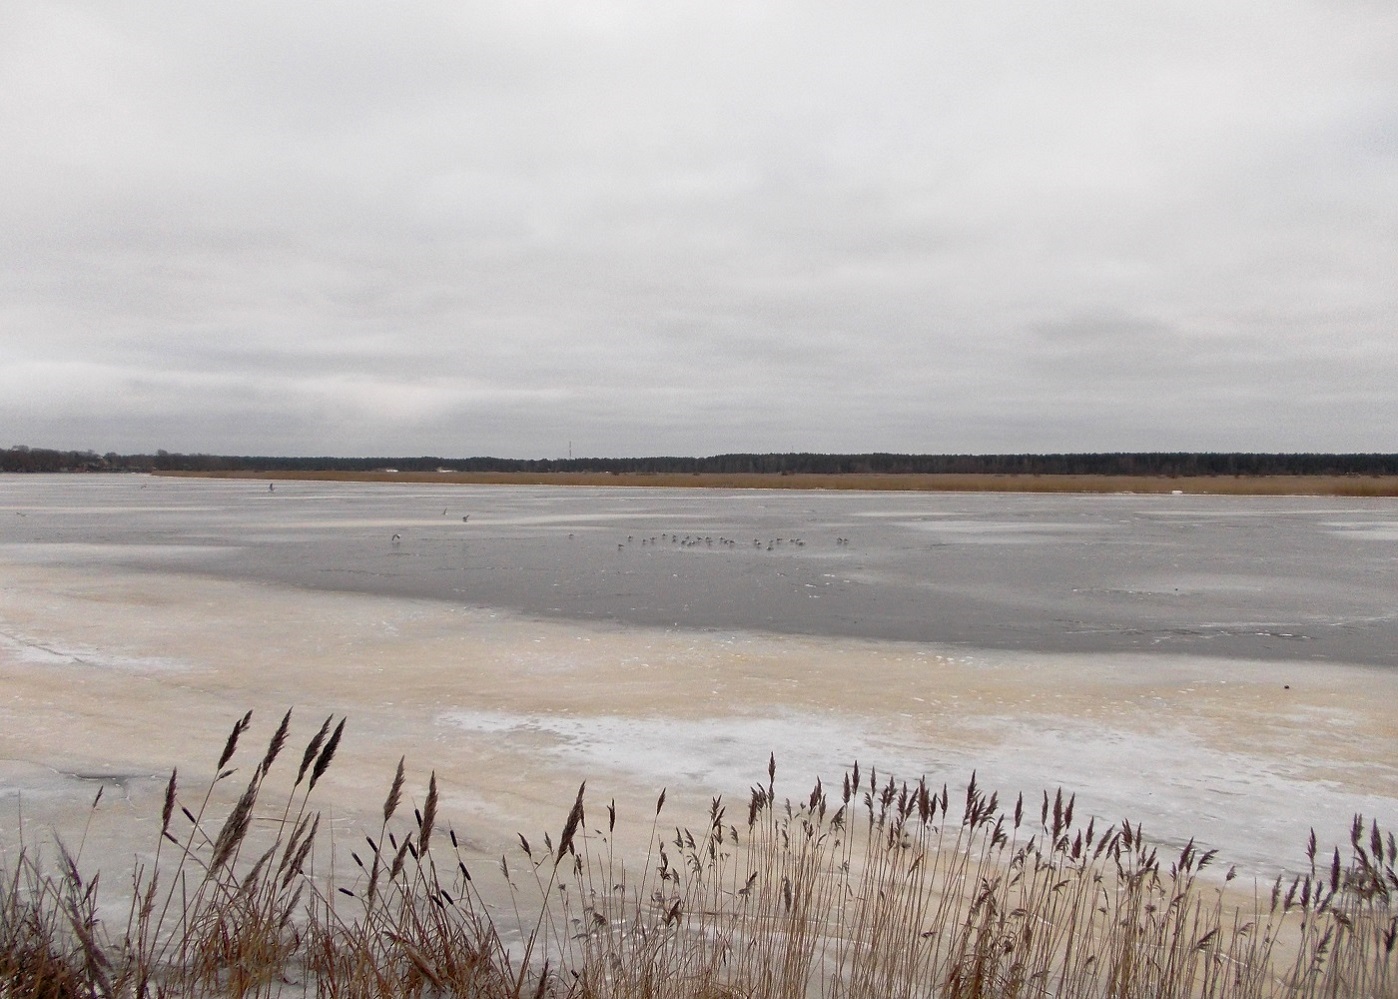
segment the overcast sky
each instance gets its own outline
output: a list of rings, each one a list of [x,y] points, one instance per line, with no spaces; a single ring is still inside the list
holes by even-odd
[[[8,0],[0,6],[0,446],[291,454],[560,457],[722,453],[731,451],[976,452],[1149,450],[1398,451],[1398,5],[1390,0],[1063,0],[1059,2],[572,2],[421,0],[375,3]]]

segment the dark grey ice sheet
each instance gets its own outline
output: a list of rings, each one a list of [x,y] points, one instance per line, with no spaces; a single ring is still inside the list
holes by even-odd
[[[874,493],[312,483],[166,479],[140,476],[0,477],[0,541],[7,556],[80,565],[88,559],[309,587],[443,600],[551,617],[677,628],[744,630],[901,640],[1031,652],[1158,652],[1287,661],[1317,660],[1398,666],[1398,501],[1320,498]]]

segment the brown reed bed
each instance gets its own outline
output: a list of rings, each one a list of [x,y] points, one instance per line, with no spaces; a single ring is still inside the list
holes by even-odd
[[[473,997],[572,996],[601,999],[944,997],[963,999],[1026,997],[1391,997],[1398,994],[1395,838],[1357,816],[1345,849],[1319,850],[1313,835],[1297,875],[1243,890],[1232,868],[1217,878],[1204,873],[1216,859],[1192,843],[1166,857],[1138,825],[1084,823],[1061,791],[1009,804],[971,779],[963,793],[850,768],[837,791],[819,784],[795,801],[777,795],[775,759],[737,811],[717,798],[692,827],[671,825],[662,791],[650,815],[647,852],[628,856],[619,848],[616,805],[588,801],[585,787],[559,802],[560,829],[481,865],[441,814],[434,774],[421,808],[405,814],[403,760],[391,781],[378,827],[350,844],[324,833],[311,793],[335,757],[345,726],[327,718],[296,760],[280,764],[291,726],[287,713],[236,798],[214,792],[244,779],[232,762],[251,723],[250,713],[234,723],[210,780],[191,794],[171,772],[156,841],[117,890],[130,900],[111,919],[100,874],[84,872],[80,845],[19,843],[0,869],[0,996],[57,999],[170,996]],[[290,790],[271,791],[274,764]]]
[[[1186,476],[929,474],[623,473],[583,472],[483,472],[477,473],[298,471],[257,472],[243,471],[168,471],[152,473],[167,476],[325,481],[621,487],[956,492],[1115,493],[1251,495],[1312,495],[1364,497],[1398,497],[1398,476],[1281,475],[1275,476]]]

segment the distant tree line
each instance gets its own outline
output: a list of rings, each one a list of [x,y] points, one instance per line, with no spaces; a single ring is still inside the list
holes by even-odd
[[[1310,475],[1398,475],[1398,454],[1129,452],[1103,453],[960,455],[774,453],[768,454],[728,454],[705,457],[674,457],[536,459],[409,457],[305,457],[239,456],[167,453],[120,455],[15,446],[0,452],[0,472],[300,471],[369,472],[389,468],[404,472],[525,472],[843,474],[1142,475],[1182,477],[1199,476]]]
[[[0,452],[0,472],[24,472],[39,473],[62,472],[107,471],[112,467],[109,459],[117,456],[101,456],[91,451],[63,451],[23,446],[15,446]]]

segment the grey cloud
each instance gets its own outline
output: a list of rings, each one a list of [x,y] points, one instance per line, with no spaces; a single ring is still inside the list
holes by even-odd
[[[331,12],[303,5],[19,5],[0,16],[0,131],[17,138],[0,175],[0,424],[29,444],[193,450],[557,454],[571,436],[595,454],[785,449],[996,450],[1152,448],[1393,449],[1383,412],[1395,412],[1398,243],[1398,15],[1385,5],[1256,2],[1220,9],[1203,3],[1022,5],[870,4],[347,4]]]

